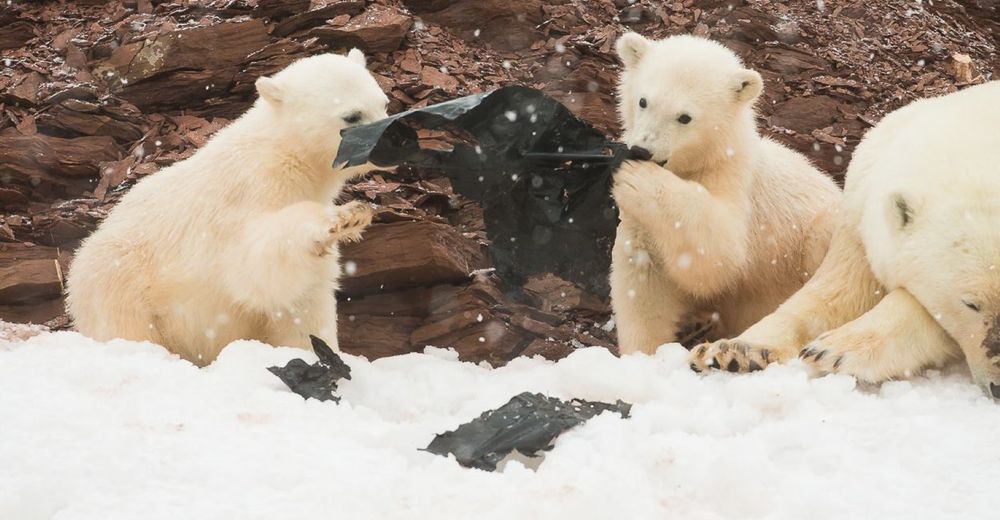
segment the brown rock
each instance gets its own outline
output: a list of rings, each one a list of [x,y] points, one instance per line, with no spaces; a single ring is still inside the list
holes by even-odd
[[[318,27],[309,31],[308,35],[331,47],[338,48],[345,48],[356,47],[368,52],[377,53],[385,53],[394,51],[399,48],[408,31],[412,24],[412,20],[408,15],[397,9],[373,5],[366,11],[350,19],[348,23],[339,27],[327,26]]]
[[[949,65],[951,72],[957,80],[963,83],[971,83],[976,75],[975,68],[972,59],[969,55],[960,53],[953,53]]]
[[[35,25],[30,21],[18,19],[12,16],[4,15],[0,15],[0,49],[14,49],[22,46],[35,37],[34,29]]]
[[[415,350],[411,347],[410,337],[411,331],[419,325],[421,318],[406,316],[383,316],[357,315],[341,311],[338,315],[338,341],[342,350],[350,354],[363,356],[370,360],[388,356],[404,354]]]
[[[0,244],[0,305],[11,305],[28,303],[40,300],[58,298],[62,292],[63,281],[70,258],[68,253],[55,248],[14,243],[15,244]]]
[[[432,67],[424,66],[420,73],[420,80],[422,84],[432,87],[439,88],[447,92],[454,92],[459,84],[458,80],[446,73]]]
[[[507,0],[481,0],[473,1],[451,0],[405,0],[404,4],[423,19],[446,28],[466,40],[479,39],[501,49],[515,50],[528,48],[543,37],[537,27],[543,20],[542,6],[546,3],[539,0],[522,0],[515,2]]]
[[[281,37],[289,35],[294,32],[320,25],[326,21],[344,15],[356,15],[364,10],[365,2],[358,0],[349,0],[345,1],[333,0],[313,0],[311,9],[293,16],[275,25],[272,31],[272,35]]]
[[[352,261],[356,267],[356,273],[342,280],[343,293],[350,295],[357,295],[427,285],[466,281],[473,270],[483,267],[484,260],[478,245],[461,236],[459,232],[446,225],[423,221],[371,225],[365,233],[364,241],[343,247],[344,261]]]
[[[836,119],[838,112],[838,101],[828,96],[820,95],[818,96],[792,98],[775,106],[771,118],[771,124],[777,127],[790,129],[797,132],[809,134],[815,129],[828,126]]]
[[[155,35],[148,40],[137,41],[115,49],[109,58],[94,67],[95,73],[123,98],[144,110],[182,106],[189,108],[193,103],[226,94],[231,83],[253,54],[271,43],[267,28],[261,20],[250,20],[242,22],[231,22]]]
[[[15,187],[24,194],[37,190],[55,190],[59,193],[80,194],[89,186],[90,179],[98,177],[99,163],[117,160],[122,152],[112,138],[107,136],[63,138],[41,135],[25,136],[0,131],[0,177],[6,187]]]

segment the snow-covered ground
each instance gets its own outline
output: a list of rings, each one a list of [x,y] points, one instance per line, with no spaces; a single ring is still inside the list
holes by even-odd
[[[696,375],[688,370],[681,347],[664,346],[656,356],[618,359],[600,349],[582,349],[559,363],[521,358],[498,370],[457,361],[450,351],[439,350],[370,362],[346,355],[354,379],[341,384],[342,403],[304,401],[264,368],[313,354],[251,342],[233,343],[213,366],[200,370],[153,345],[124,342],[96,343],[72,333],[44,333],[25,342],[0,342],[0,519],[396,519],[654,519],[906,519],[999,518],[1000,501],[1000,407],[986,399],[959,368],[873,389],[860,389],[845,375],[811,379],[800,365],[774,366],[754,375]],[[439,432],[451,429],[527,389],[561,397],[634,402],[630,420],[606,413],[563,435],[535,472],[515,461],[496,473],[461,468],[455,461],[420,451]]]

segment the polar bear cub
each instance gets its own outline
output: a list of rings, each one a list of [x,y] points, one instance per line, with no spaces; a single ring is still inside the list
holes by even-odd
[[[697,348],[694,352],[698,366],[736,364],[741,371],[763,362],[761,352],[770,352],[770,361],[780,361],[798,355],[822,371],[850,374],[871,383],[904,376],[964,355],[975,381],[992,396],[1000,399],[1000,130],[1000,82],[994,81],[941,97],[916,101],[890,114],[868,132],[856,150],[847,173],[843,205],[830,251],[812,280],[773,313],[736,338]]]
[[[256,84],[260,99],[241,117],[222,130],[197,153],[138,182],[78,250],[68,275],[68,309],[79,332],[100,340],[115,338],[155,342],[200,366],[212,362],[224,346],[236,339],[258,339],[272,344],[310,348],[309,334],[317,335],[336,348],[337,338],[335,292],[340,271],[337,242],[358,239],[372,217],[370,207],[363,203],[332,204],[346,180],[367,171],[364,167],[341,169],[331,167],[340,142],[340,129],[386,117],[387,97],[366,69],[363,54],[355,48],[346,56],[327,54],[300,59],[272,77],[261,77]]]
[[[744,67],[733,53],[715,41],[689,36],[674,36],[656,42],[631,32],[620,37],[616,48],[625,68],[620,79],[620,109],[626,144],[642,149],[650,160],[626,162],[616,173],[613,194],[622,214],[612,257],[611,293],[621,353],[652,352],[660,345],[675,340],[679,322],[692,313],[714,313],[718,338],[736,334],[769,313],[807,281],[826,253],[833,227],[832,215],[840,196],[837,186],[813,167],[804,156],[757,134],[753,104],[764,88],[760,74]]]

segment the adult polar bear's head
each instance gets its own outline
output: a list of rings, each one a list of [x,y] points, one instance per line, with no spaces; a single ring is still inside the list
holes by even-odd
[[[996,398],[1000,398],[1000,181],[1000,134],[996,133],[1000,116],[1000,81],[970,87],[944,96],[919,100],[891,113],[869,131],[854,152],[846,181],[845,200],[848,214],[861,214],[860,231],[871,270],[889,290],[901,288],[909,292],[962,350],[975,381]]]
[[[646,149],[651,153],[653,161],[662,164],[669,161],[669,170],[682,174],[711,167],[713,162],[724,160],[743,150],[742,140],[756,135],[752,104],[763,91],[762,77],[756,72],[744,67],[736,55],[720,44],[703,38],[684,35],[653,41],[635,33],[626,33],[617,41],[617,51],[624,65],[619,87],[620,112],[625,130],[623,138],[626,144]]]
[[[331,54],[316,55],[298,60],[271,77],[260,77],[255,85],[260,96],[255,106],[270,118],[270,127],[264,130],[281,134],[289,149],[299,151],[325,164],[332,164],[340,143],[340,130],[346,127],[369,123],[386,117],[387,97],[365,67],[365,57],[359,49],[352,49],[346,56]]]

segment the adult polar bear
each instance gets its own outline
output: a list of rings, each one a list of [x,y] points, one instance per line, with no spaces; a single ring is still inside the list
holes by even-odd
[[[343,127],[386,117],[387,98],[365,68],[365,57],[355,48],[346,57],[329,54],[300,59],[274,76],[257,80],[258,100],[248,112],[220,132],[192,157],[147,177],[131,189],[76,254],[68,276],[68,309],[79,332],[97,339],[123,338],[156,342],[198,365],[210,363],[227,343],[244,337],[274,344],[310,348],[308,334],[315,334],[336,348],[336,302],[334,296],[340,271],[336,242],[357,238],[372,217],[369,206],[359,203],[332,205],[345,181],[365,170],[331,168]]]
[[[1000,142],[1000,82],[990,82],[941,97],[917,101],[886,116],[860,143],[849,166],[838,226],[830,250],[813,279],[774,312],[736,338],[696,347],[691,354],[695,368],[731,366],[741,371],[797,355],[824,371],[847,373],[873,383],[901,376],[964,354],[976,383],[1000,399]]]
[[[676,341],[677,324],[691,313],[718,313],[716,338],[736,335],[769,313],[803,285],[822,261],[834,228],[833,213],[841,193],[833,182],[813,167],[804,156],[757,134],[753,104],[764,88],[760,74],[744,67],[736,55],[720,44],[703,38],[680,35],[653,42],[633,32],[621,36],[616,47],[625,67],[620,83],[620,107],[627,144],[647,150],[651,161],[627,161],[615,174],[614,196],[622,214],[612,255],[611,296],[617,323],[620,353],[652,352],[661,344]]]

